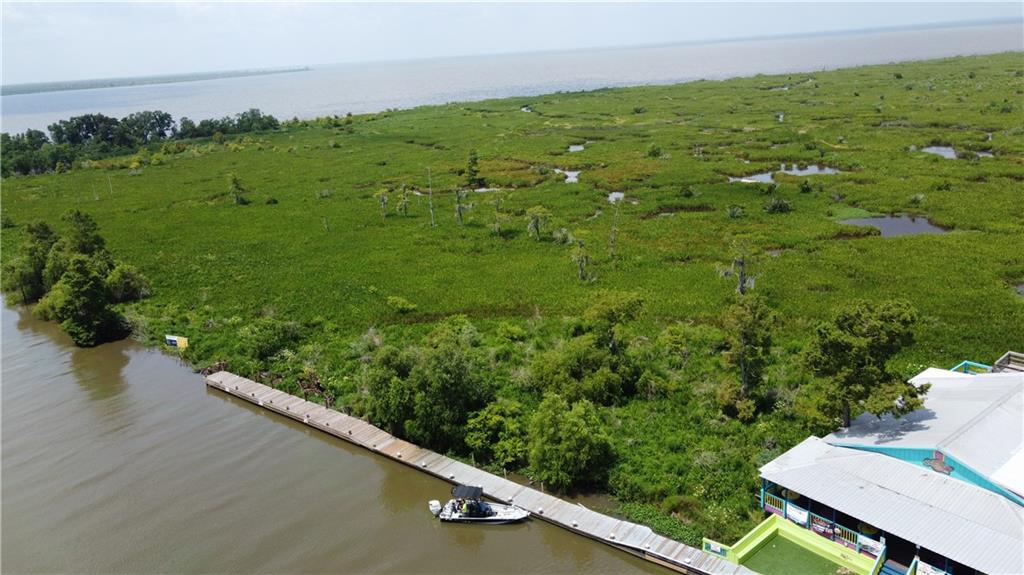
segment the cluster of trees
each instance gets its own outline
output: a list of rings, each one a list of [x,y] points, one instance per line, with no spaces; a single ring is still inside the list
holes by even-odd
[[[231,117],[227,116],[219,119],[204,119],[197,123],[186,117],[182,117],[173,136],[184,139],[211,137],[218,133],[225,135],[241,133],[275,130],[280,127],[280,122],[272,115],[264,114],[258,109],[251,109]]]
[[[796,408],[814,429],[820,432],[830,432],[838,425],[849,427],[853,418],[866,412],[879,417],[885,414],[900,416],[921,408],[930,385],[913,386],[889,366],[890,360],[913,341],[913,326],[917,319],[917,312],[908,302],[901,300],[874,303],[857,300],[842,308],[829,320],[818,325],[804,354],[806,366],[817,378],[799,391]]]
[[[623,325],[638,316],[643,301],[635,294],[601,293],[571,327],[568,341],[535,357],[530,365],[527,388],[531,393],[519,398],[501,396],[489,362],[494,350],[484,347],[477,329],[463,316],[446,319],[420,343],[403,349],[385,345],[375,351],[362,379],[369,420],[397,435],[435,449],[472,456],[481,464],[514,469],[528,465],[538,480],[558,489],[604,484],[615,457],[600,406],[621,403],[635,392],[639,371],[621,335]],[[515,340],[524,335],[511,330],[504,336]]]
[[[78,160],[92,160],[117,155],[129,154],[152,144],[173,140],[207,137],[223,137],[223,135],[277,129],[280,125],[277,119],[256,109],[251,109],[231,117],[203,120],[197,123],[184,116],[177,124],[170,114],[162,111],[144,111],[130,114],[120,119],[99,114],[88,114],[58,121],[48,127],[49,135],[39,130],[30,129],[19,134],[0,133],[0,146],[2,150],[2,175],[6,177],[13,174],[23,175],[71,169]]]
[[[16,254],[4,261],[2,286],[12,303],[38,303],[33,312],[43,319],[57,321],[77,345],[85,347],[124,337],[128,333],[124,320],[114,309],[115,304],[137,300],[149,296],[151,289],[148,281],[135,266],[114,260],[98,230],[96,222],[89,216],[77,210],[70,210],[61,217],[68,227],[61,235],[43,221],[25,225],[25,237]]]
[[[367,372],[365,381],[370,420],[395,434],[436,449],[466,453],[464,428],[471,413],[482,408],[493,399],[494,389],[484,376],[487,372],[475,327],[462,316],[443,321],[420,345],[400,349],[387,345],[377,351]]]

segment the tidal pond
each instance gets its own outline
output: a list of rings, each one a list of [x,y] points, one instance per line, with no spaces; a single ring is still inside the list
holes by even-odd
[[[940,156],[947,159],[956,159],[957,155],[956,151],[953,147],[943,146],[930,146],[919,149],[920,151],[931,154]]]
[[[796,164],[787,165],[783,162],[778,170],[762,172],[740,177],[729,177],[729,182],[734,182],[753,183],[757,182],[764,183],[770,183],[774,182],[774,174],[781,173],[796,176],[829,175],[841,173],[836,169],[825,165],[817,164],[811,164],[802,168]]]
[[[581,171],[572,171],[555,168],[552,170],[556,173],[561,174],[565,176],[565,183],[569,184],[572,183],[578,183]]]
[[[927,218],[901,215],[842,220],[840,223],[849,225],[874,227],[880,230],[882,237],[891,237],[926,234],[944,234],[946,230],[931,223]]]

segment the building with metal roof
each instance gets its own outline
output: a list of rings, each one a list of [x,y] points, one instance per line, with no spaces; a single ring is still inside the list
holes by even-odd
[[[991,367],[964,361],[964,372],[930,368],[909,380],[916,385],[930,384],[922,409],[898,418],[865,414],[854,420],[851,426],[820,439],[812,436],[761,468],[763,508],[849,548],[875,558],[880,573],[1024,574],[1024,372],[1013,369],[971,374]]]
[[[894,535],[969,568],[991,574],[1024,574],[1024,508],[1002,496],[949,476],[879,453],[833,446],[816,437],[810,437],[761,469],[761,478],[801,495],[808,510],[828,519],[832,517],[826,507],[878,528],[891,546]]]
[[[825,437],[825,441],[833,445],[873,451],[920,464],[929,459],[939,463],[951,475],[1024,504],[1024,373],[1016,372],[969,374],[930,368],[910,380],[914,385],[931,384],[922,409],[901,418],[885,416],[880,419],[870,414],[864,414],[852,422],[851,426]]]

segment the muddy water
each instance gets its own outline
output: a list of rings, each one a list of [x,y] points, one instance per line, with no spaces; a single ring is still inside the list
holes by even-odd
[[[123,341],[89,350],[75,349],[55,325],[36,321],[24,310],[2,307],[2,571],[6,573],[299,572],[372,573],[584,573],[664,572],[650,563],[539,521],[513,526],[442,526],[427,512],[426,501],[447,494],[447,484],[206,388],[200,377],[171,357]]]

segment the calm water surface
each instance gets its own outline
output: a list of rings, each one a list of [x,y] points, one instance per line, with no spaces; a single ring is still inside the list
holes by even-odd
[[[1022,37],[1018,24],[993,25],[696,44],[683,44],[597,50],[472,57],[351,65],[319,66],[303,72],[154,85],[2,96],[2,131],[21,132],[28,128],[43,129],[55,120],[95,112],[120,117],[139,110],[163,110],[178,118],[202,119],[233,114],[255,106],[280,118],[371,112],[422,105],[630,85],[672,83],[700,79],[718,79],[762,73],[810,72],[849,66],[1018,50],[1022,50]]]
[[[841,221],[842,224],[861,226],[870,226],[879,229],[882,237],[890,237],[926,234],[944,234],[946,230],[933,224],[925,218],[901,215],[850,219]]]
[[[176,359],[126,341],[87,350],[73,347],[56,325],[35,320],[25,310],[2,307],[2,564],[3,573],[304,572],[365,573],[665,573],[652,564],[538,521],[512,526],[441,525],[427,512],[426,501],[447,494],[447,484],[210,389]]]
[[[947,159],[955,159],[958,157],[955,149],[951,147],[939,146],[929,146],[921,149],[922,152],[940,156]]]

